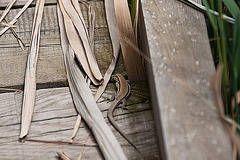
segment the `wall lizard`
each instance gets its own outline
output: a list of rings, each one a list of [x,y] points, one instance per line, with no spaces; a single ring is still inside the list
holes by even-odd
[[[130,86],[124,77],[120,74],[116,74],[113,78],[116,82],[117,90],[118,88],[117,94],[115,99],[112,103],[108,110],[107,116],[109,120],[109,121],[112,125],[127,141],[139,152],[139,151],[135,145],[130,141],[126,135],[127,134],[124,134],[116,123],[113,118],[113,112],[117,107],[119,104],[127,102],[126,101],[126,100],[130,94]]]

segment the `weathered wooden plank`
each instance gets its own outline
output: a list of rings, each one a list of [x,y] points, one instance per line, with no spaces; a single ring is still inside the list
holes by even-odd
[[[66,77],[61,47],[60,42],[58,22],[56,12],[56,5],[49,5],[45,6],[41,30],[40,51],[39,55],[39,59],[37,69],[37,83],[49,83],[66,81]],[[19,46],[11,31],[7,31],[4,35],[0,37],[0,86],[15,86],[23,84],[26,64],[26,60],[28,51],[23,51]],[[102,74],[104,74],[108,67],[111,61],[112,55],[112,48],[107,27],[103,2],[91,2],[94,7],[96,12],[95,31],[95,54]],[[32,23],[34,11],[34,7],[29,7],[26,11],[19,19],[15,26],[17,26],[16,31],[22,39],[26,46],[30,46],[29,45],[31,34]],[[121,56],[116,69],[116,73],[121,73],[126,74],[122,58]],[[7,18],[10,20],[15,16],[20,9],[12,9]],[[83,13],[84,17],[87,23],[87,9],[82,4]]]
[[[26,4],[26,2],[29,0],[17,0],[17,1],[14,5],[14,7],[21,7]],[[3,7],[3,8],[6,7],[10,0],[1,0],[0,3],[0,8]],[[55,4],[57,3],[57,0],[46,0],[45,3],[46,5]],[[102,1],[100,0],[84,0],[87,1],[91,2],[92,1],[96,2],[97,1]],[[35,5],[35,1],[33,1],[32,5]]]
[[[141,29],[143,45],[145,47],[144,52],[148,55],[151,60],[151,64],[148,63],[148,73],[153,103],[156,122],[159,138],[162,143],[162,152],[165,159],[172,160],[178,159],[191,160],[204,160],[217,159],[219,160],[232,159],[231,146],[228,135],[225,133],[217,112],[214,107],[215,101],[209,82],[211,76],[215,71],[209,44],[204,16],[195,10],[175,0],[141,0],[142,4],[142,12]],[[191,90],[197,92],[195,94]],[[200,2],[200,0],[195,1]]]
[[[76,160],[83,146],[76,145],[56,144],[33,142],[26,141],[24,144],[18,141],[20,125],[20,118],[22,99],[22,93],[6,93],[0,95],[0,159],[56,159],[56,152],[63,151],[65,152],[74,159]],[[114,114],[116,121],[123,130],[133,142],[140,150],[141,154],[137,153],[119,133],[115,131],[113,127],[111,128],[122,146],[123,146],[124,151],[129,159],[139,159],[143,158],[155,159],[159,158],[159,150],[156,132],[154,128],[154,124],[151,107],[149,101],[149,96],[145,96],[147,84],[146,83],[138,85],[138,83],[132,83],[133,91],[128,102],[127,104],[129,111],[123,111],[119,107]],[[64,87],[64,88],[45,89],[39,90],[37,92],[36,104],[34,110],[33,118],[28,137],[29,138],[48,140],[69,140],[76,118],[76,111],[75,111],[69,89]],[[84,148],[83,159],[102,159],[102,157],[98,147],[88,147],[90,146]],[[80,127],[80,128],[74,141],[84,141],[89,131],[84,122]],[[110,105],[110,103],[102,98],[98,104],[107,122],[106,114],[107,109]],[[109,97],[115,92],[108,90],[102,97]],[[95,142],[94,138],[91,135],[87,142]],[[140,91],[140,94],[134,92],[134,91]],[[92,89],[94,93],[97,89]]]
[[[14,7],[21,7],[26,4],[26,2],[29,0],[17,0],[17,2],[15,2]],[[6,7],[10,0],[1,0],[0,3],[0,7]],[[58,1],[55,0],[46,0],[45,4],[54,4]],[[35,6],[35,1],[31,4],[34,4]]]

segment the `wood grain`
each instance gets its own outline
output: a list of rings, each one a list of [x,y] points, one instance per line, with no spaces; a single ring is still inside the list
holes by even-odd
[[[17,0],[17,2],[13,5],[16,7],[21,7],[26,4],[27,0]],[[0,7],[3,7],[1,8],[6,7],[10,0],[1,0],[0,3]],[[45,4],[56,4],[56,0],[46,0]],[[35,1],[31,4],[34,5],[35,5],[36,2]]]
[[[56,159],[57,153],[62,151],[68,154],[72,158],[76,160],[82,147],[77,145],[58,144],[31,142],[27,141],[24,143],[19,142],[18,140],[20,125],[20,118],[22,98],[22,93],[7,93],[3,94],[0,94],[0,136],[0,159]],[[72,99],[68,88],[62,88],[46,89],[38,90],[37,93],[36,104],[34,110],[33,118],[29,133],[28,138],[54,140],[69,140],[71,135],[74,124],[77,118],[77,114],[73,105]],[[122,146],[125,153],[129,159],[151,158],[154,159],[159,157],[158,145],[152,114],[150,103],[145,101],[150,100],[148,95],[132,93],[128,102],[129,112],[118,108],[114,114],[116,121],[128,136],[137,146],[141,150],[141,154],[139,154],[114,130],[112,126],[111,128]],[[91,147],[87,146],[84,150],[83,155],[83,159],[102,159],[102,156],[99,151],[98,147]],[[89,131],[85,123],[82,123],[74,141],[83,141],[87,136]],[[108,122],[106,116],[106,109],[110,106],[110,102],[100,98],[102,102],[98,104],[106,121]],[[131,85],[135,91],[147,91],[141,87],[147,88],[147,84],[141,84],[135,83]],[[103,94],[103,97],[109,97],[116,91],[108,89],[106,93]],[[95,142],[92,134],[87,142]],[[94,88],[91,91],[96,92]]]
[[[214,107],[216,103],[209,82],[210,78],[215,72],[214,64],[212,59],[204,16],[200,13],[174,0],[141,0],[142,4],[142,11],[141,30],[143,43],[145,47],[144,51],[151,59],[151,64],[148,64],[148,73],[153,103],[156,122],[159,138],[162,143],[161,149],[165,159],[172,160],[179,159],[190,160],[194,159],[201,160],[219,159],[220,160],[231,159],[231,146],[228,135],[224,131],[217,112]]]
[[[61,47],[60,42],[58,22],[56,12],[56,5],[49,5],[44,7],[43,20],[42,20],[40,45],[39,60],[37,66],[37,83],[43,83],[66,82],[66,77]],[[24,76],[28,51],[23,51],[19,46],[16,40],[10,31],[8,31],[0,37],[0,82],[0,86],[13,86],[22,85],[24,81]],[[91,2],[95,9],[96,14],[95,29],[95,38],[94,36],[95,45],[94,49],[96,58],[100,68],[102,75],[106,72],[108,66],[111,62],[112,54],[112,48],[107,27],[105,16],[104,6],[103,2]],[[33,17],[34,12],[34,8],[28,8],[20,18],[16,24],[17,26],[16,31],[28,48],[29,45],[31,33]],[[122,73],[126,76],[125,68],[123,62],[122,56],[121,56],[115,71],[117,73]],[[12,9],[7,17],[8,20],[11,20],[14,16],[20,9]],[[82,4],[81,6],[85,20],[87,19],[87,10]],[[86,23],[86,24],[88,28],[88,23]]]

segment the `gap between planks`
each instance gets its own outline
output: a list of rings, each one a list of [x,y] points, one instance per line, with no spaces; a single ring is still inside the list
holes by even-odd
[[[0,158],[11,159],[15,159],[16,157],[24,159],[38,159],[44,156],[44,158],[53,159],[56,155],[56,151],[65,151],[74,158],[78,156],[81,146],[61,144],[55,144],[31,142],[26,141],[25,143],[18,142],[18,137],[20,126],[20,118],[22,98],[22,93],[6,93],[4,94],[0,94],[0,117],[1,123],[0,127],[1,134],[0,139],[1,143],[0,148]],[[36,104],[34,110],[33,120],[31,126],[28,138],[55,140],[69,140],[77,115],[72,100],[71,95],[68,88],[64,87],[62,88],[42,89],[37,91],[37,95]],[[149,96],[143,96],[146,94],[141,94],[141,90],[145,92],[145,89],[142,90],[142,84],[138,87],[135,82],[134,86],[136,91],[140,91],[140,96],[136,93],[131,95],[128,102],[129,111],[122,111],[119,107],[114,114],[116,121],[123,130],[129,136],[142,152],[140,156],[114,129],[110,126],[122,146],[124,151],[129,159],[150,158],[154,158],[159,157],[158,145],[151,108],[149,100]],[[95,157],[95,159],[102,159],[101,155],[97,147],[86,147],[84,150],[84,159]],[[81,126],[75,139],[77,141],[82,141],[86,136],[89,131],[84,122]],[[107,121],[106,110],[110,104],[105,98],[102,98],[100,103],[98,105]],[[108,90],[102,97],[110,97],[115,91]],[[89,142],[95,142],[92,134],[88,141]],[[96,92],[96,89],[92,89],[93,92]],[[32,148],[30,152],[28,151]]]
[[[56,5],[44,6],[43,20],[42,24],[39,59],[37,66],[37,83],[44,84],[51,84],[61,82],[66,82],[66,75],[64,66],[63,61],[63,57],[60,42],[58,22],[56,12]],[[22,51],[19,46],[16,40],[13,36],[9,30],[0,38],[0,49],[1,47],[0,56],[0,87],[13,86],[21,86],[23,83],[26,64],[27,52],[29,51]],[[91,2],[94,7],[96,12],[95,31],[95,54],[102,74],[104,74],[108,67],[111,61],[112,55],[112,48],[107,27],[104,8],[104,4],[101,0],[96,2]],[[34,8],[28,8],[20,18],[16,24],[17,26],[16,30],[19,35],[22,39],[26,46],[29,46],[30,36],[31,38],[32,16],[34,12]],[[126,76],[126,73],[122,57],[121,55],[114,73],[121,73]],[[11,19],[20,9],[12,9],[9,14],[7,18]],[[81,5],[83,12],[84,19],[85,19],[87,23],[87,11],[85,7]],[[88,26],[88,23],[85,24]],[[45,85],[46,87],[49,85]]]

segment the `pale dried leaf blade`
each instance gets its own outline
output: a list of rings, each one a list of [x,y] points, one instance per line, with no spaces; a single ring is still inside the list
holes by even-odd
[[[77,119],[74,126],[71,137],[70,138],[71,142],[73,140],[76,135],[78,130],[80,126],[82,121],[81,122],[81,117],[78,113]]]
[[[104,81],[101,86],[100,85],[95,95],[95,100],[97,101],[105,90],[108,83],[114,70],[116,66],[117,61],[119,54],[120,47],[120,43],[117,31],[117,25],[115,13],[114,4],[113,0],[105,0],[105,5],[106,17],[108,26],[109,34],[110,32],[110,37],[113,49],[113,57],[111,62],[104,76]]]
[[[107,159],[126,159],[126,157],[114,135],[106,123],[95,101],[90,89],[85,80],[82,74],[74,60],[74,54],[72,50],[69,46],[67,40],[66,34],[63,22],[63,18],[58,8],[58,14],[60,30],[61,40],[64,57],[65,65],[68,77],[69,84],[70,88],[76,108],[90,128],[106,160]]]
[[[33,26],[32,37],[31,41],[30,46],[27,63],[25,75],[25,79],[24,92],[23,101],[22,114],[21,129],[20,138],[24,138],[28,133],[30,126],[32,118],[33,110],[35,102],[36,90],[36,69],[38,54],[39,49],[40,33],[41,22],[42,18],[45,0],[38,0],[36,4],[34,17]]]
[[[122,41],[122,37],[126,37],[132,42],[136,45],[137,43],[135,37],[134,31],[132,25],[128,4],[127,0],[123,0],[119,1],[120,0],[114,0],[114,4],[116,16],[118,32],[119,37],[124,60],[124,62],[128,77],[128,79],[133,81],[142,80],[146,80],[146,75],[145,70],[142,64],[140,55],[136,53],[136,51],[127,43],[123,40]]]

